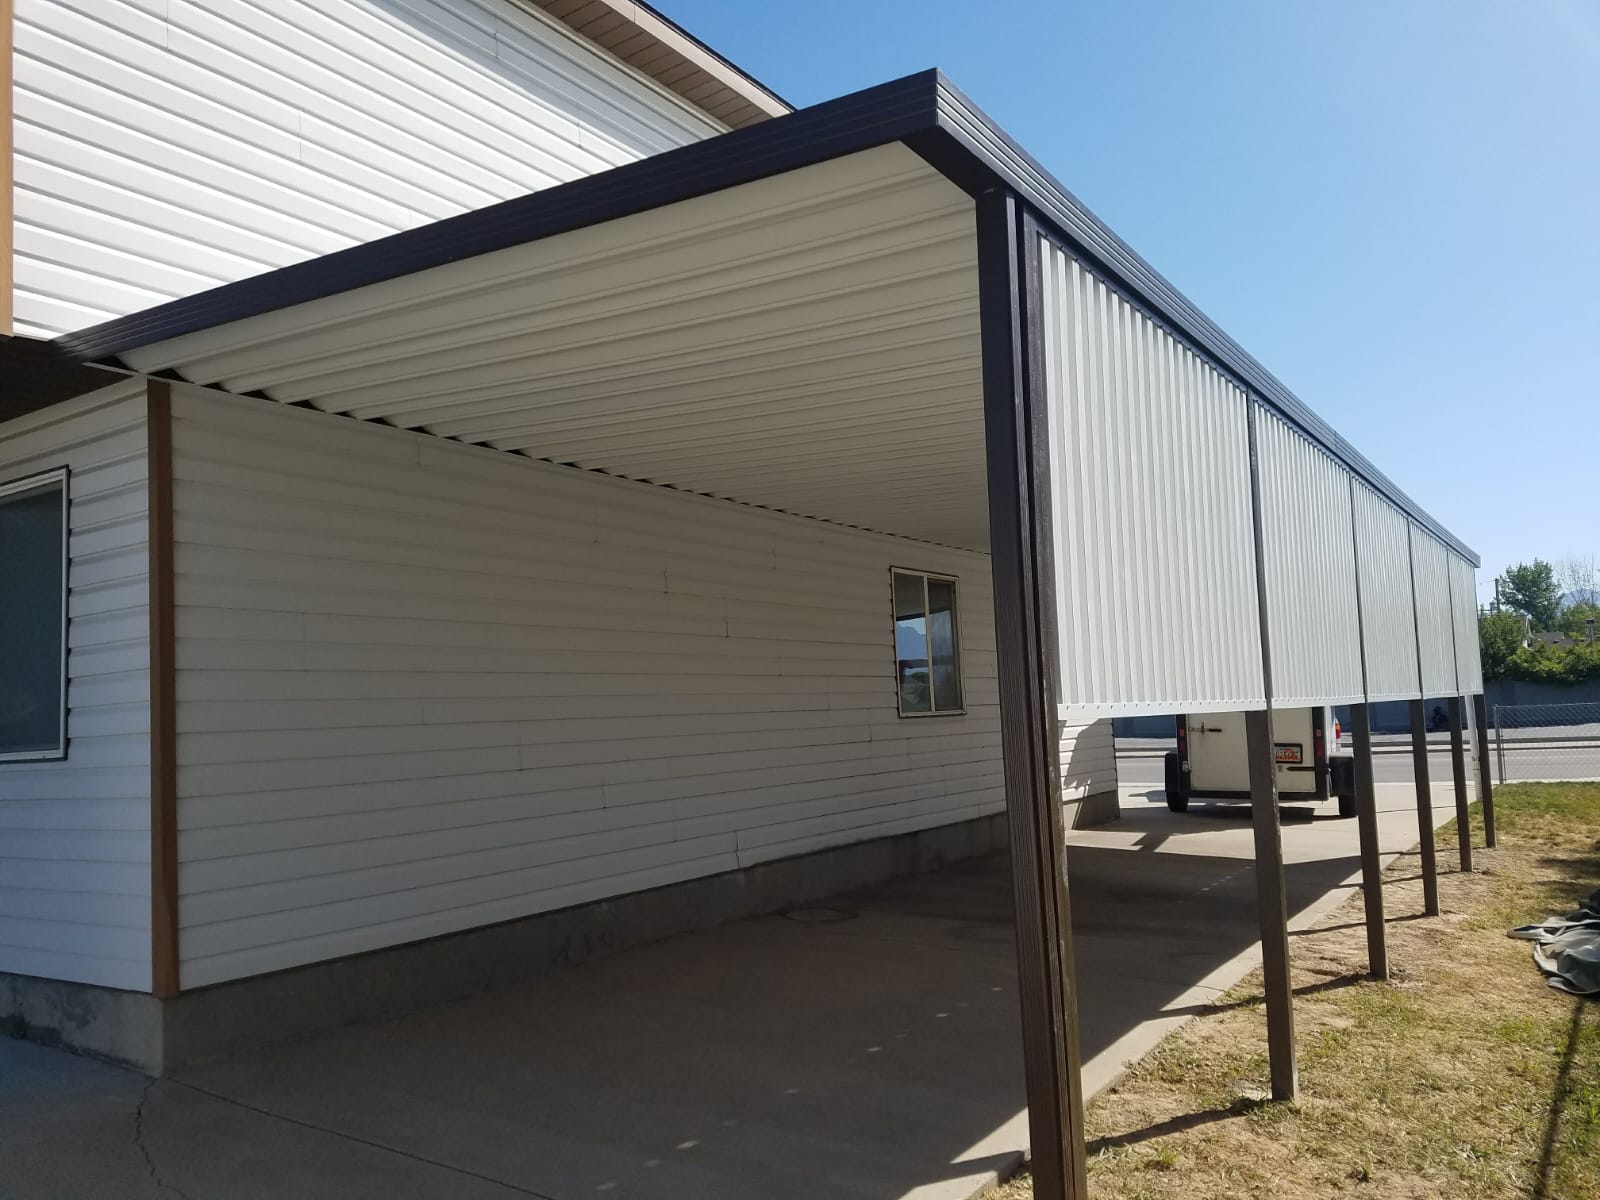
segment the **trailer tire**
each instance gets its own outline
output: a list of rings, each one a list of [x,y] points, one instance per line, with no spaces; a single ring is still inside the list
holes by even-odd
[[[1329,777],[1330,787],[1337,798],[1340,818],[1354,818],[1357,814],[1357,807],[1354,766],[1354,759],[1340,756],[1329,759]]]
[[[1188,810],[1189,800],[1187,785],[1177,753],[1173,750],[1165,753],[1164,764],[1164,775],[1166,799],[1169,810],[1176,813],[1183,813]]]

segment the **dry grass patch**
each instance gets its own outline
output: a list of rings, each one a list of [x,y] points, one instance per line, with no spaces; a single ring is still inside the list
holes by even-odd
[[[1291,943],[1302,1096],[1292,1105],[1265,1102],[1268,1077],[1259,973],[1245,980],[1204,1015],[1178,1031],[1089,1108],[1090,1189],[1096,1200],[1359,1197],[1590,1200],[1600,1197],[1600,1006],[1548,989],[1530,961],[1528,944],[1505,938],[1508,927],[1570,909],[1600,881],[1600,785],[1511,785],[1496,794],[1500,847],[1479,852],[1474,874],[1457,873],[1454,834],[1440,830],[1441,918],[1424,919],[1416,855],[1401,856],[1385,876],[1392,981],[1365,981],[1366,954],[1359,895]],[[994,1200],[1023,1200],[1032,1190],[1024,1177],[994,1192]],[[1483,845],[1480,814],[1474,844]]]

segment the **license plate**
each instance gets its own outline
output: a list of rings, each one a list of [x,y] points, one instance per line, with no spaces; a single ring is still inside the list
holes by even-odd
[[[1275,760],[1278,765],[1298,765],[1303,763],[1303,745],[1298,743],[1276,743],[1275,748]]]

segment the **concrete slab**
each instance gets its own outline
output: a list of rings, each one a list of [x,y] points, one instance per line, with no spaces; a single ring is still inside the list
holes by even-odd
[[[153,1083],[129,1072],[22,1043],[0,1044],[0,1198],[84,1195],[503,1197],[857,1197],[962,1200],[1016,1164],[1026,1140],[1007,863],[993,856],[797,911],[674,938],[524,985],[389,1022],[346,1028]],[[1244,809],[1174,815],[1137,785],[1124,793],[1121,823],[1070,834],[1068,857],[1077,936],[1086,1084],[1095,1091],[1250,969],[1256,958],[1250,827]],[[1358,874],[1355,824],[1320,813],[1284,828],[1291,905],[1302,927],[1341,900]],[[1381,834],[1390,853],[1416,840],[1409,788],[1380,787]]]

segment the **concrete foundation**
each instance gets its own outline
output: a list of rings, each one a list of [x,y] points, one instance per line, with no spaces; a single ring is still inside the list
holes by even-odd
[[[1084,829],[1114,821],[1120,816],[1119,794],[1116,788],[1067,802],[1064,806],[1064,824],[1067,829]]]
[[[433,939],[191,991],[165,1002],[148,994],[0,973],[0,1031],[122,1063],[153,1075],[342,1025],[389,1018],[481,992],[527,981],[545,973],[679,934],[803,904],[1005,848],[1008,842],[1005,815],[1000,815],[832,849]],[[1087,813],[1106,809],[1098,797],[1078,803],[1068,822],[1081,827]]]

